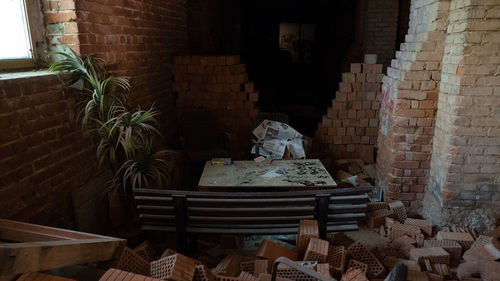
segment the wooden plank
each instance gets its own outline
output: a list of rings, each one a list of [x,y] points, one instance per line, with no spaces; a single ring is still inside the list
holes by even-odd
[[[23,230],[16,228],[8,226],[0,226],[0,237],[4,240],[19,242],[34,242],[47,241],[70,240],[74,240],[68,237],[48,234],[33,231]]]
[[[74,231],[56,228],[45,226],[14,221],[9,220],[5,219],[0,219],[0,229],[5,228],[12,228],[17,229],[22,232],[23,230],[47,235],[51,235],[73,239],[86,239],[107,238],[111,238],[109,237]]]
[[[30,273],[26,273],[21,275],[16,281],[75,281],[77,280],[58,276],[56,276],[37,272],[34,272]]]
[[[0,275],[12,275],[27,272],[32,272],[45,270],[62,267],[75,264],[103,261],[112,259],[125,243],[123,239],[109,238],[101,238],[97,239],[75,240],[69,240],[42,242],[12,243],[0,244]]]

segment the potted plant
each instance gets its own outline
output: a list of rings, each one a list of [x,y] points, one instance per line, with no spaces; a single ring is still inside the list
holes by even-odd
[[[168,180],[167,175],[167,163],[164,159],[168,151],[159,149],[158,142],[161,136],[159,132],[156,117],[160,114],[153,105],[147,110],[139,109],[133,110],[127,101],[127,95],[131,88],[129,79],[125,77],[116,77],[108,74],[105,68],[105,63],[102,59],[90,56],[86,57],[80,57],[73,53],[65,53],[57,52],[52,54],[57,57],[48,70],[69,74],[65,78],[65,85],[73,89],[79,99],[77,120],[80,120],[84,133],[90,137],[96,144],[96,154],[99,167],[108,166],[113,175],[110,197],[112,199],[120,198],[119,203],[124,207],[125,223],[132,218],[132,189],[136,188],[165,186]],[[117,200],[110,200],[110,217],[116,212]],[[123,219],[116,218],[112,224],[119,225],[124,223]]]

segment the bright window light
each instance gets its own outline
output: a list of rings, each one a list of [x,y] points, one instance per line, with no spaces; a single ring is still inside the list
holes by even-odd
[[[32,58],[28,28],[24,4],[24,0],[0,0],[0,60],[23,59],[30,59]]]

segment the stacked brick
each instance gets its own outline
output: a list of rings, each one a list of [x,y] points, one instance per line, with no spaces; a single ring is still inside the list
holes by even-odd
[[[382,76],[382,64],[369,64],[353,63],[351,66],[351,72],[342,74],[342,81],[339,86],[335,99],[332,100],[332,106],[327,110],[327,114],[323,116],[322,122],[318,124],[318,128],[315,134],[317,140],[326,146],[328,150],[337,158],[361,158],[370,164],[373,160],[366,161],[365,159],[373,159],[374,147],[377,143],[378,123],[379,108]]]
[[[388,69],[383,81],[380,120],[378,163],[378,183],[385,188],[387,199],[392,200],[402,200],[406,205],[416,209],[420,208],[427,179],[431,151],[437,93],[439,85],[442,53],[444,46],[443,40],[446,29],[447,11],[450,3],[446,1],[433,0],[421,4],[416,1],[412,1],[409,30],[405,40]],[[432,16],[422,17],[423,13]]]
[[[173,69],[175,79],[174,90],[178,93],[177,106],[180,111],[189,111],[195,109],[204,109],[212,111],[218,123],[224,131],[233,133],[238,140],[232,144],[236,147],[248,147],[241,144],[249,142],[254,125],[253,120],[257,115],[259,109],[254,105],[258,100],[259,94],[254,88],[254,83],[249,81],[245,64],[241,64],[238,56],[176,56]]]

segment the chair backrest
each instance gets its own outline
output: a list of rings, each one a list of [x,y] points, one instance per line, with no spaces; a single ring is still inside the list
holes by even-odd
[[[366,194],[371,188],[340,188],[325,190],[303,191],[267,192],[206,192],[166,190],[134,189],[134,195],[140,219],[145,230],[152,230],[175,231],[180,221],[185,224],[187,232],[198,233],[239,234],[277,234],[296,233],[300,219],[319,219],[323,216],[325,231],[357,230],[357,220],[364,217],[368,198]],[[324,200],[323,206],[318,205]]]

